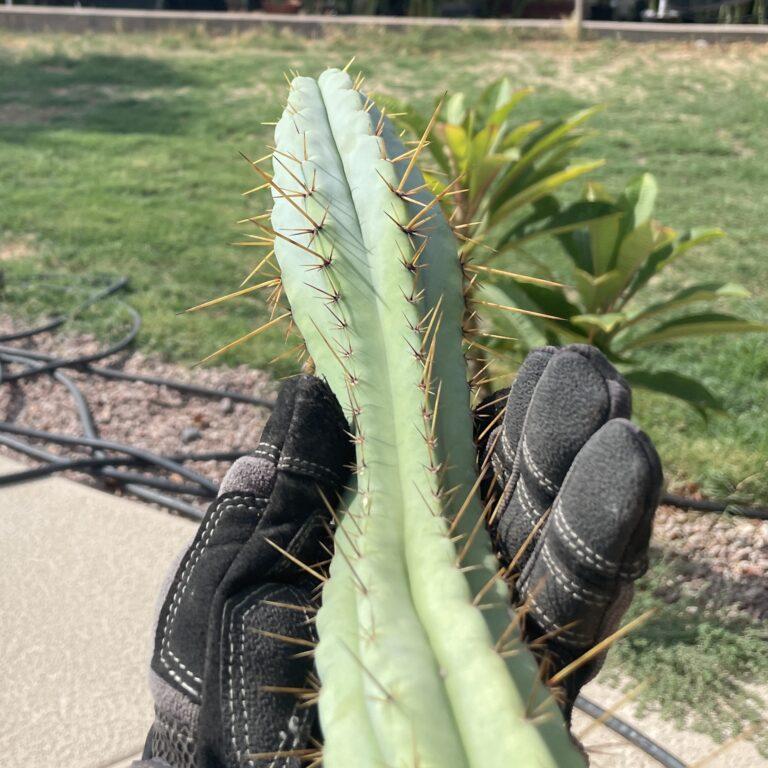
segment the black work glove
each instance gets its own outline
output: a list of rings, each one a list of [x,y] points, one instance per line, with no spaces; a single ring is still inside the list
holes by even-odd
[[[288,646],[268,633],[312,641],[313,628],[302,612],[284,605],[309,605],[317,583],[265,541],[265,536],[306,563],[326,558],[325,507],[315,490],[319,481],[327,498],[335,498],[353,456],[341,410],[327,387],[317,379],[302,377],[287,383],[253,458],[239,460],[230,471],[195,540],[180,563],[160,615],[152,665],[152,683],[157,715],[144,756],[162,758],[174,768],[228,768],[243,765],[259,768],[299,768],[299,751],[310,743],[315,714],[291,695],[270,690],[274,687],[302,688],[311,669],[307,656],[296,659]],[[487,485],[486,494],[499,497],[491,528],[501,561],[512,566],[515,601],[526,601],[528,638],[542,638],[540,647],[555,672],[614,628],[630,601],[632,580],[645,570],[650,525],[662,477],[657,456],[646,436],[621,417],[630,415],[630,388],[596,350],[581,346],[559,351],[549,348],[532,352],[519,372],[505,414],[506,392],[496,393],[477,413],[480,458],[492,460],[498,480]],[[568,716],[579,687],[597,670],[595,661],[567,680],[564,708]],[[530,536],[535,524],[556,499],[566,513],[550,514],[537,535]],[[230,511],[235,502],[254,509],[236,518]],[[232,514],[233,535],[222,533],[228,514]],[[531,546],[516,555],[527,538]]]
[[[485,492],[497,496],[490,527],[496,552],[508,570],[515,604],[524,606],[526,634],[551,674],[560,670],[615,631],[633,596],[633,582],[645,572],[653,517],[660,495],[662,483],[661,463],[649,438],[628,420],[631,414],[631,390],[626,382],[595,347],[571,345],[561,349],[546,347],[529,353],[506,399],[501,392],[492,396],[476,411],[480,457],[492,463],[494,479]],[[603,653],[565,678],[562,707],[569,722],[573,703],[581,687],[598,672],[604,658]]]
[[[313,666],[308,650],[315,640],[313,618],[318,581],[279,551],[278,547],[304,563],[311,564],[328,559],[327,510],[318,487],[328,499],[337,499],[354,459],[353,447],[345,431],[348,427],[338,402],[323,380],[303,375],[286,382],[253,455],[239,459],[228,472],[195,537],[179,561],[159,612],[150,673],[156,716],[147,741],[142,766],[228,768],[236,766],[298,768],[301,760],[292,756],[263,759],[254,756],[278,751],[292,754],[309,742],[314,726],[315,709],[289,693],[274,691],[274,687],[304,689]],[[290,645],[279,638],[296,638]]]

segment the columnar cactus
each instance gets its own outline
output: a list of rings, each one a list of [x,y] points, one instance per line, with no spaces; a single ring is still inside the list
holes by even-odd
[[[384,115],[359,90],[345,71],[328,70],[317,80],[297,76],[291,84],[287,105],[276,127],[272,177],[265,177],[273,192],[272,233],[284,291],[318,375],[325,377],[347,411],[357,452],[356,486],[341,503],[333,557],[317,620],[316,666],[322,684],[319,705],[326,768],[376,767],[463,768],[582,766],[584,761],[572,743],[555,701],[539,678],[536,662],[521,640],[516,617],[509,612],[506,588],[491,553],[478,488],[466,365],[462,349],[462,320],[465,314],[463,274],[453,234],[415,164],[421,146],[407,150]]]

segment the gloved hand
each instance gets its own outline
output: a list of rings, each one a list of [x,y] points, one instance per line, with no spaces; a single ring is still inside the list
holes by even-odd
[[[649,438],[628,420],[631,415],[631,391],[627,383],[596,348],[584,345],[571,345],[561,349],[546,347],[531,352],[521,367],[507,398],[496,392],[476,411],[480,455],[493,464],[494,480],[485,491],[498,497],[489,523],[498,557],[507,566],[515,604],[525,606],[526,634],[552,675],[614,632],[632,599],[634,581],[645,572],[653,517],[660,496],[663,477],[660,460]],[[573,703],[581,687],[597,673],[605,657],[603,653],[564,679],[563,711],[569,722]]]
[[[156,715],[142,765],[211,768],[298,768],[314,733],[314,708],[273,688],[303,689],[312,665],[307,655],[297,657],[278,635],[295,638],[298,654],[313,637],[310,594],[318,582],[269,544],[267,538],[306,564],[328,558],[324,521],[329,516],[316,488],[320,485],[326,498],[335,499],[354,460],[346,425],[336,399],[321,380],[305,376],[287,382],[254,455],[233,464],[195,539],[177,567],[159,616],[151,673]],[[633,582],[645,569],[651,522],[661,484],[660,464],[649,439],[626,419],[630,413],[630,389],[600,353],[591,348],[574,346],[559,351],[548,347],[529,354],[510,393],[496,393],[477,412],[479,457],[492,462],[496,477],[484,490],[497,498],[491,528],[500,560],[510,567],[515,601],[526,604],[527,632],[555,672],[614,629],[630,602]],[[565,712],[568,717],[578,690],[600,665],[594,661],[566,680]],[[306,614],[290,606],[308,606]]]
[[[302,376],[287,381],[254,452],[232,464],[194,539],[178,562],[160,607],[149,679],[157,713],[146,743],[143,766],[226,768],[237,766],[299,768],[298,758],[258,760],[258,753],[292,752],[308,743],[314,726],[314,708],[269,686],[304,689],[312,663],[308,650],[315,640],[313,591],[319,582],[288,559],[284,552],[306,564],[327,560],[330,543],[326,527],[327,509],[318,489],[329,499],[337,498],[355,457],[343,412],[327,385],[316,377]]]

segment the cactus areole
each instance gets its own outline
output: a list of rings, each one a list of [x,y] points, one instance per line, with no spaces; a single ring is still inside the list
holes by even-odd
[[[325,377],[347,412],[357,453],[356,490],[341,502],[333,557],[317,620],[316,666],[322,685],[319,700],[324,768],[539,768],[584,766],[553,698],[539,678],[536,662],[522,640],[491,550],[479,494],[462,328],[465,307],[463,275],[454,235],[416,165],[419,147],[406,150],[387,118],[362,94],[345,71],[331,69],[315,80],[299,76],[292,81],[285,111],[275,129],[272,226],[284,290],[318,375]]]

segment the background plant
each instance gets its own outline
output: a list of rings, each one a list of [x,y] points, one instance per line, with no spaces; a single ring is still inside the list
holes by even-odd
[[[701,382],[676,370],[646,366],[638,351],[691,337],[768,330],[767,325],[717,310],[712,305],[726,298],[747,298],[750,292],[741,285],[727,281],[690,282],[655,300],[646,299],[642,292],[656,276],[694,248],[724,234],[718,228],[701,228],[678,231],[652,218],[658,189],[656,179],[647,172],[630,182],[618,197],[612,197],[602,185],[590,181],[585,188],[584,200],[609,205],[611,214],[556,236],[566,257],[562,279],[568,284],[529,284],[500,270],[490,273],[491,279],[477,291],[486,301],[521,308],[543,316],[507,313],[502,319],[502,330],[515,336],[514,341],[493,339],[490,344],[522,351],[543,344],[587,343],[596,346],[621,367],[631,384],[678,398],[701,410],[721,408],[720,402]],[[514,230],[514,237],[525,240],[527,221]],[[502,262],[497,252],[483,257],[487,264]],[[538,205],[544,218],[551,203],[545,199]]]
[[[498,254],[509,252],[537,238],[567,231],[612,212],[602,201],[584,200],[564,206],[554,194],[568,182],[602,166],[604,161],[576,162],[573,156],[591,134],[583,128],[600,107],[593,107],[549,121],[517,117],[518,107],[535,91],[531,88],[515,89],[509,79],[503,77],[487,86],[471,104],[461,91],[446,97],[438,116],[422,114],[410,106],[392,99],[379,99],[404,128],[415,136],[421,136],[434,119],[428,148],[432,165],[424,168],[425,177],[436,194],[444,194],[444,205],[456,233],[463,242],[462,255],[468,260],[476,251],[492,249]],[[525,223],[524,234],[517,231]]]
[[[694,247],[724,234],[719,228],[702,228],[677,231],[653,219],[658,187],[654,177],[646,173],[630,182],[618,197],[613,197],[602,185],[589,181],[581,200],[563,202],[564,185],[600,167],[604,161],[574,162],[573,155],[590,135],[583,127],[599,108],[592,107],[546,123],[540,120],[514,122],[515,109],[533,89],[514,90],[509,80],[503,78],[489,85],[471,105],[460,91],[446,98],[441,118],[433,127],[430,150],[434,168],[424,174],[435,191],[441,194],[455,231],[464,242],[462,250],[467,270],[477,272],[476,299],[480,305],[512,309],[488,329],[488,347],[478,350],[481,357],[510,351],[518,360],[531,348],[547,344],[588,343],[598,347],[621,368],[632,384],[681,399],[701,411],[722,407],[715,395],[699,381],[678,371],[644,365],[636,351],[687,337],[764,330],[767,326],[738,316],[711,310],[712,303],[724,298],[746,298],[750,294],[743,286],[727,281],[693,282],[650,304],[641,292],[655,276]],[[538,259],[543,280],[519,275],[519,254],[539,238],[556,238],[566,258],[562,276]],[[399,110],[399,121],[416,135],[425,130],[430,119],[400,103],[390,102],[390,110]],[[693,305],[704,305],[704,311],[683,313]]]

